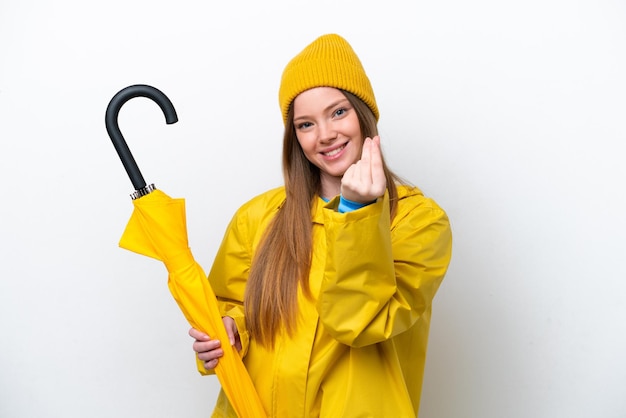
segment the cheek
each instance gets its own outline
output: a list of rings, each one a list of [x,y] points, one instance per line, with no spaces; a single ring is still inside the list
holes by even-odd
[[[313,140],[311,135],[301,134],[300,135],[296,135],[297,140],[304,152],[307,153],[314,149],[315,145],[315,141]]]
[[[343,126],[343,130],[344,134],[345,134],[353,139],[359,139],[362,143],[364,138],[360,126],[358,119],[355,114],[355,116],[350,118],[345,121],[345,125]]]
[[[360,126],[357,120],[353,126],[353,131],[352,133],[354,137],[356,137],[360,138],[362,144],[364,138],[360,128]]]

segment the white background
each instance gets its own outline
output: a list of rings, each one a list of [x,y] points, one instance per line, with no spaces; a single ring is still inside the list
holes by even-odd
[[[142,82],[159,88],[173,101],[181,121],[167,126],[157,105],[143,98],[131,99],[120,112],[120,126],[146,180],[172,196],[186,198],[190,244],[198,262],[207,270],[233,211],[248,198],[281,183],[280,159],[282,123],[276,98],[280,75],[287,61],[321,33],[336,32],[347,38],[359,55],[373,83],[381,111],[380,130],[388,163],[448,210],[455,238],[453,262],[435,303],[421,414],[422,418],[626,418],[626,249],[624,141],[626,137],[626,4],[623,0],[409,1],[156,1],[0,0],[0,417],[208,417],[218,389],[217,378],[197,375],[186,321],[168,291],[166,270],[159,262],[121,249],[117,245],[132,209],[131,184],[105,130],[104,115],[109,99],[123,87]]]

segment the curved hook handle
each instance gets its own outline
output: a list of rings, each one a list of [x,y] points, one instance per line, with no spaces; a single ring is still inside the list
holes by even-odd
[[[177,115],[174,106],[167,96],[159,90],[151,86],[139,84],[127,87],[119,91],[111,100],[106,110],[105,121],[107,131],[133,185],[137,191],[146,188],[146,183],[119,128],[118,121],[119,112],[122,106],[129,100],[136,97],[146,97],[157,103],[163,112],[165,116],[167,124],[172,124],[178,121]]]

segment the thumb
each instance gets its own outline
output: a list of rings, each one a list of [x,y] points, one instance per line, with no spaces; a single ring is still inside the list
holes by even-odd
[[[228,333],[229,341],[231,346],[234,346],[236,341],[235,336],[235,331],[232,329],[230,329],[226,332]]]
[[[236,341],[236,337],[237,333],[238,333],[236,324],[234,320],[230,317],[223,317],[223,320],[230,344],[232,346],[234,345]]]

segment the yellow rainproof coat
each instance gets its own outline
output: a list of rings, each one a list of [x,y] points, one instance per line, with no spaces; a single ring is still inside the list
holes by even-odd
[[[285,198],[284,188],[273,189],[249,201],[238,210],[229,225],[209,275],[209,281],[218,299],[221,313],[235,319],[242,339],[244,362],[269,417],[344,417],[368,417],[393,418],[416,417],[418,413],[433,299],[450,262],[452,241],[449,221],[445,212],[432,200],[423,196],[419,189],[400,186],[397,214],[390,223],[388,194],[371,205],[346,213],[337,213],[338,197],[327,203],[319,198],[313,208],[313,253],[310,282],[314,301],[299,293],[299,317],[294,335],[278,335],[274,349],[270,351],[249,338],[244,319],[243,303],[245,286],[253,256],[265,229]],[[223,392],[219,395],[213,417],[237,417]],[[208,373],[198,360],[199,372]]]

